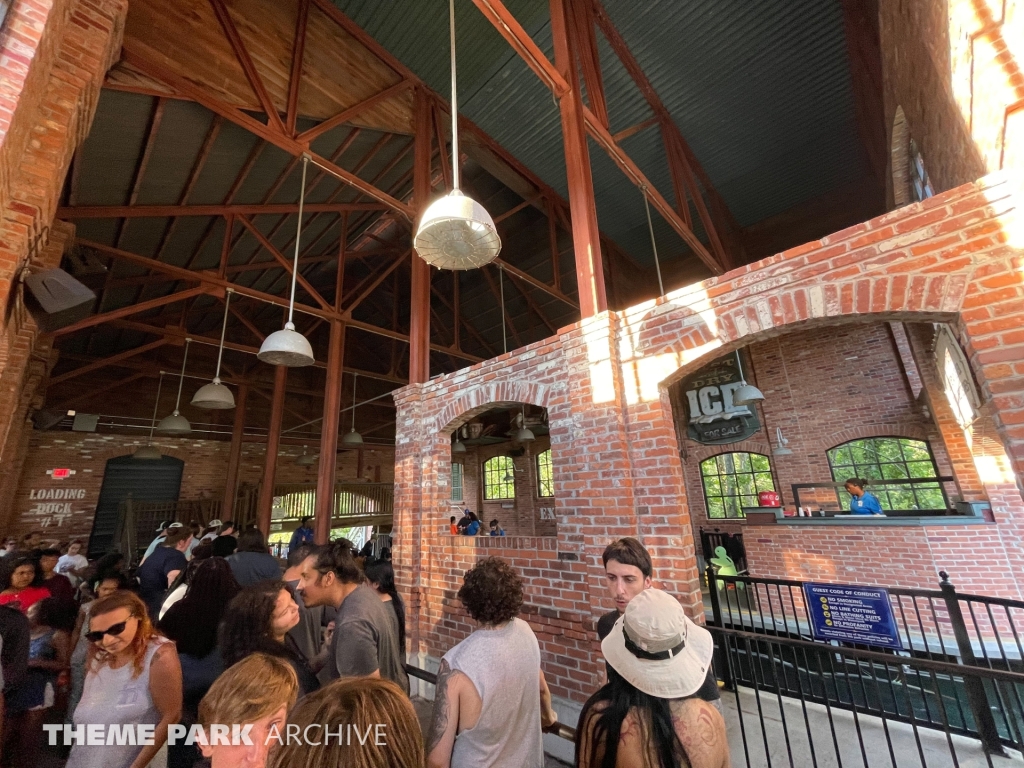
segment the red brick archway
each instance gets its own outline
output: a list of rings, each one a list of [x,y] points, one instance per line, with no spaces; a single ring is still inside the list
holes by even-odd
[[[400,572],[400,585],[411,597],[412,638],[421,651],[439,653],[464,631],[453,596],[464,565],[491,548],[472,541],[457,563],[441,547],[450,426],[458,416],[493,400],[520,400],[522,382],[548,388],[543,401],[551,419],[558,523],[554,557],[545,557],[546,545],[501,550],[527,573],[527,603],[554,616],[545,657],[561,695],[581,694],[596,682],[588,626],[605,605],[599,555],[608,540],[625,535],[640,536],[655,557],[656,579],[698,614],[702,613],[687,502],[666,387],[713,356],[796,329],[842,323],[905,320],[950,322],[956,330],[994,413],[999,433],[1018,478],[1024,466],[1024,331],[1024,261],[1014,246],[1015,203],[1005,181],[995,175],[715,278],[674,292],[661,300],[590,318],[522,350],[399,392],[396,461],[397,562],[416,564]],[[1024,506],[1017,492],[996,503],[998,530],[984,529],[1006,546],[1006,566],[1018,574],[1024,563]]]

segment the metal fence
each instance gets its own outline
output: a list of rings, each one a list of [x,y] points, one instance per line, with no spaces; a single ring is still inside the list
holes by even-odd
[[[730,687],[741,686],[861,714],[909,724],[914,730],[925,728],[979,740],[985,754],[1002,754],[1005,748],[1024,749],[1024,657],[1021,633],[1024,628],[1024,602],[957,593],[944,572],[938,590],[888,589],[889,598],[903,650],[881,652],[853,643],[813,641],[810,616],[804,602],[803,581],[718,576],[709,568],[708,575],[713,626],[719,641],[718,673]],[[871,665],[861,669],[864,654],[870,654]],[[887,660],[877,667],[876,657]]]

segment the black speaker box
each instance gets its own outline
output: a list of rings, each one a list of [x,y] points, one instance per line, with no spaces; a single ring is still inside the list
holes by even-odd
[[[94,292],[66,272],[60,269],[53,269],[29,275],[25,280],[26,294],[26,305],[43,332],[51,332],[76,322],[90,315],[96,296]]]

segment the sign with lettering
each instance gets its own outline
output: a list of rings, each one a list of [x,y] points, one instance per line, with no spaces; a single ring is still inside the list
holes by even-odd
[[[75,471],[68,468],[55,468],[47,471],[47,475],[51,475],[52,479],[66,479],[75,473]]]
[[[38,525],[43,528],[54,526],[61,527],[66,519],[70,518],[72,514],[72,502],[85,500],[87,491],[83,488],[60,488],[47,488],[31,489],[29,499],[35,502],[28,513],[38,516]]]
[[[685,397],[688,423],[687,434],[690,439],[703,444],[727,444],[746,439],[760,430],[760,424],[755,408],[733,403],[733,395],[742,384],[734,354],[714,361],[697,372],[683,380],[682,387]]]
[[[859,643],[902,651],[902,645],[893,615],[887,590],[881,588],[850,585],[806,583],[804,589],[814,637],[821,640],[835,640]]]

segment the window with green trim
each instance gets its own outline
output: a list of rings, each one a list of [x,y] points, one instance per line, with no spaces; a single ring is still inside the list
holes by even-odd
[[[483,469],[484,481],[484,500],[490,500],[515,499],[515,472],[512,459],[507,456],[495,456],[484,463]]]
[[[708,518],[744,518],[743,507],[758,506],[758,493],[764,491],[776,491],[768,457],[760,454],[743,452],[732,452],[713,456],[701,462],[700,468],[707,509]]]
[[[537,484],[539,497],[554,497],[553,477],[551,457],[551,450],[549,449],[537,455],[536,459],[537,467]]]
[[[463,486],[464,468],[462,464],[453,463],[451,466],[451,500],[459,501],[463,500],[464,491]]]
[[[925,480],[939,477],[928,442],[902,437],[874,437],[851,441],[830,449],[827,454],[834,482],[841,482],[854,477],[870,480]],[[867,490],[878,498],[883,510],[906,510],[939,511],[947,509],[948,504],[941,484],[937,481],[902,484],[871,485]],[[849,509],[850,495],[844,490],[838,490],[838,497],[843,509]]]

